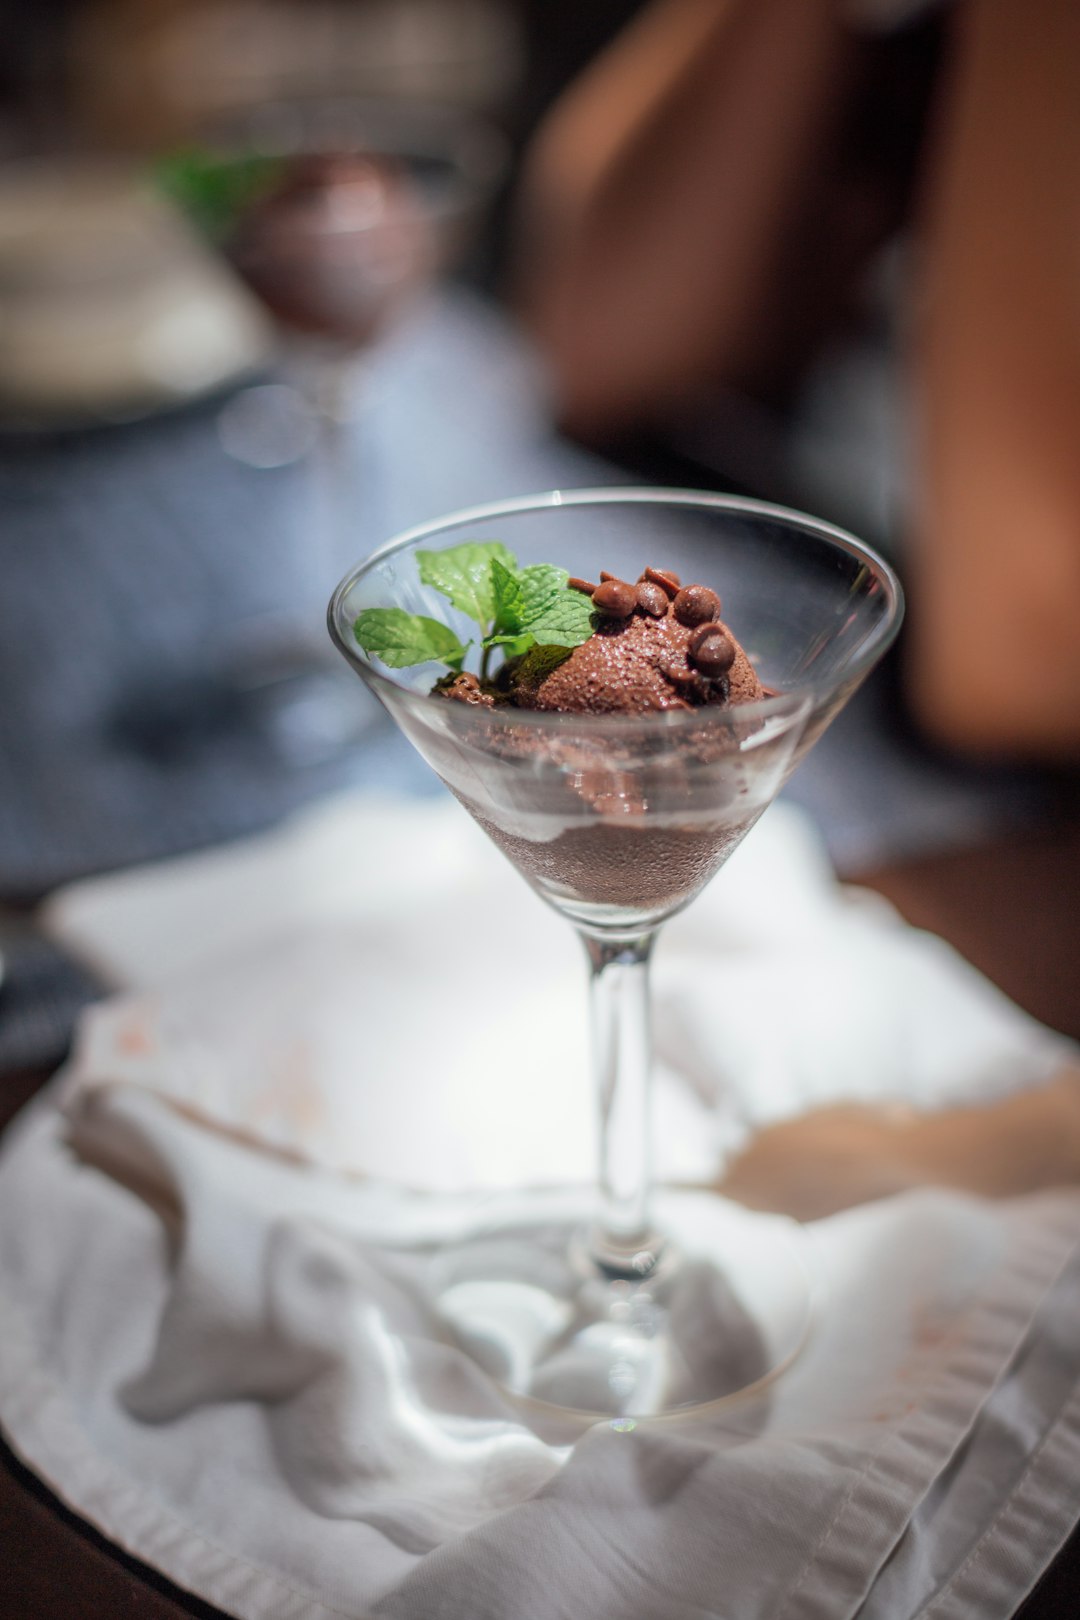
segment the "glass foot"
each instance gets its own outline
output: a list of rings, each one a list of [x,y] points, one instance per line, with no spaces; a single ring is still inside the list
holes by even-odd
[[[793,1363],[812,1329],[814,1291],[803,1231],[784,1217],[756,1214],[708,1193],[672,1192],[657,1199],[656,1215],[667,1240],[660,1263],[641,1281],[613,1278],[589,1262],[583,1224],[568,1215],[564,1195],[534,1194],[526,1214],[519,1194],[502,1223],[497,1200],[485,1205],[483,1226],[432,1259],[428,1282],[437,1313],[460,1347],[515,1399],[546,1408],[549,1416],[590,1421],[645,1418],[696,1410],[755,1392]]]

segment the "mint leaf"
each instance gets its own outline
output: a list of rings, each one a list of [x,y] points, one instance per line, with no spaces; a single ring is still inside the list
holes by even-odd
[[[496,602],[495,633],[489,640],[494,645],[529,635],[538,644],[571,648],[584,642],[592,633],[593,606],[583,593],[567,588],[567,571],[550,565],[533,565],[513,574],[494,561],[492,568]]]
[[[399,608],[373,608],[361,612],[354,623],[354,635],[364,651],[377,657],[390,668],[400,668],[431,661],[441,662],[459,670],[467,649],[452,630],[438,621],[425,616],[410,614]]]
[[[579,591],[562,588],[546,598],[537,596],[534,610],[526,617],[526,627],[539,645],[568,648],[576,647],[588,639],[593,631],[594,610],[590,599]]]
[[[584,642],[592,634],[593,606],[583,593],[567,588],[567,571],[551,565],[533,565],[514,573],[494,559],[491,569],[495,600],[494,632],[485,642],[485,646],[514,645],[514,653],[521,653],[526,645],[539,644],[571,648]]]
[[[569,594],[566,590],[568,575],[565,570],[551,565],[530,565],[518,572],[519,597],[521,605],[520,628],[531,630],[535,622],[544,616],[557,599],[564,594]],[[588,606],[588,599],[577,593],[572,593],[577,596]]]
[[[515,567],[507,567],[501,559],[493,558],[490,567],[493,601],[494,638],[503,639],[520,635],[523,628],[523,601],[519,574]]]
[[[418,551],[416,555],[421,582],[433,587],[449,599],[452,604],[484,628],[497,616],[493,575],[496,564],[512,575],[516,570],[516,558],[501,542],[470,542],[439,551]]]
[[[213,238],[223,238],[236,223],[240,215],[283,177],[289,160],[252,153],[226,157],[198,147],[191,147],[168,154],[158,160],[152,171],[154,182],[179,205],[203,233]]]

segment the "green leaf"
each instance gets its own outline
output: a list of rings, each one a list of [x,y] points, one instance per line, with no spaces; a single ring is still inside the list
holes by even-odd
[[[519,578],[516,567],[510,568],[501,560],[496,558],[492,560],[490,569],[493,597],[493,630],[496,635],[513,637],[521,633],[522,602]]]
[[[593,603],[580,591],[560,590],[548,599],[528,621],[528,628],[541,646],[579,646],[593,635]]]
[[[516,570],[516,558],[501,542],[471,542],[438,551],[418,551],[416,555],[421,580],[448,598],[453,605],[484,627],[497,616],[493,572],[497,565],[512,575]]]
[[[583,593],[567,588],[567,571],[551,565],[533,565],[513,574],[496,560],[491,569],[495,596],[495,634],[489,639],[492,645],[511,644],[528,637],[530,642],[571,648],[584,642],[592,633],[593,606]],[[515,652],[525,650],[517,645]]]
[[[156,162],[152,172],[156,184],[178,204],[202,231],[214,238],[225,236],[241,214],[281,179],[287,168],[287,159],[257,154],[226,156],[196,147],[189,147],[165,155]]]
[[[521,628],[531,629],[534,621],[543,616],[554,601],[566,591],[568,575],[566,571],[551,565],[542,564],[528,566],[517,574],[521,605]]]
[[[441,662],[460,670],[467,649],[451,629],[438,621],[421,615],[410,614],[399,608],[374,608],[363,611],[354,622],[354,635],[364,651],[378,658],[390,668],[400,668],[431,661]]]

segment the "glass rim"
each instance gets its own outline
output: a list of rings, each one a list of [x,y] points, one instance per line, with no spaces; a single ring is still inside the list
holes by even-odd
[[[336,585],[328,603],[327,624],[333,644],[377,694],[384,690],[422,705],[437,701],[441,710],[460,710],[454,721],[488,728],[492,723],[566,730],[568,720],[586,730],[625,731],[644,726],[668,728],[795,718],[839,685],[858,684],[895,640],[904,617],[905,595],[897,574],[876,550],[841,527],[792,508],[754,498],[691,489],[641,485],[614,485],[550,490],[467,507],[418,524],[388,539],[354,567]],[[510,704],[494,708],[448,703],[431,692],[420,691],[375,667],[341,631],[343,601],[359,580],[391,556],[420,541],[473,522],[561,508],[628,504],[699,508],[733,515],[768,519],[833,544],[875,572],[886,590],[887,611],[850,661],[842,683],[803,681],[769,697],[740,705],[708,705],[631,714],[572,714],[518,708]]]
[[[446,172],[434,191],[424,192],[427,217],[440,221],[451,220],[485,204],[505,178],[510,164],[510,145],[500,128],[483,114],[448,103],[403,104],[389,97],[347,93],[321,94],[315,93],[285,94],[223,113],[207,123],[201,132],[207,151],[224,163],[249,154],[289,157],[319,150],[302,131],[289,139],[280,130],[290,118],[298,125],[307,117],[353,124],[349,139],[364,138],[354,148],[343,142],[343,149],[361,156],[386,156],[441,165]],[[371,230],[371,225],[354,225],[333,233],[340,236],[362,236]]]

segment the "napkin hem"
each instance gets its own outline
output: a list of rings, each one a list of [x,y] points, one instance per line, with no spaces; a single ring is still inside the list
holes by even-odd
[[[276,1620],[367,1620],[364,1612],[330,1607],[235,1550],[224,1547],[151,1498],[144,1484],[95,1451],[72,1416],[65,1392],[35,1367],[27,1337],[22,1346],[23,1366],[11,1365],[10,1338],[22,1339],[11,1302],[0,1293],[8,1342],[0,1362],[0,1402],[5,1412],[0,1427],[10,1448],[74,1514],[96,1528],[118,1548],[158,1571],[184,1591],[212,1603],[237,1620],[265,1620],[269,1600]],[[252,1606],[234,1591],[239,1581],[251,1588]]]
[[[908,1420],[888,1429],[879,1446],[872,1452],[774,1612],[778,1620],[836,1620],[837,1614],[854,1614],[870,1592],[878,1574],[934,1480],[962,1446],[1007,1370],[1012,1356],[1030,1328],[1037,1309],[1080,1248],[1076,1238],[1075,1215],[1051,1210],[1036,1227],[1017,1234],[1011,1254],[996,1282],[1005,1299],[992,1300],[973,1312],[959,1345],[938,1377],[925,1387]],[[917,1383],[919,1366],[940,1353],[940,1346],[932,1342],[913,1365],[911,1379]],[[837,1593],[846,1593],[846,1607],[836,1609]],[[1043,1194],[1031,1200],[1037,1220]],[[920,1482],[913,1494],[911,1483],[913,1467]],[[868,1546],[876,1549],[868,1560]]]
[[[993,1520],[986,1527],[965,1559],[916,1616],[914,1620],[962,1620],[976,1613],[984,1620],[1008,1620],[1020,1602],[1030,1594],[1068,1538],[1080,1514],[1080,1378]],[[1019,1560],[1030,1557],[1032,1545],[1040,1546],[1040,1569],[1022,1594],[1002,1589],[1010,1567],[1015,1569]],[[1026,1498],[1035,1483],[1041,1487],[1041,1505],[1034,1508]],[[1059,1510],[1047,1521],[1050,1502]]]

